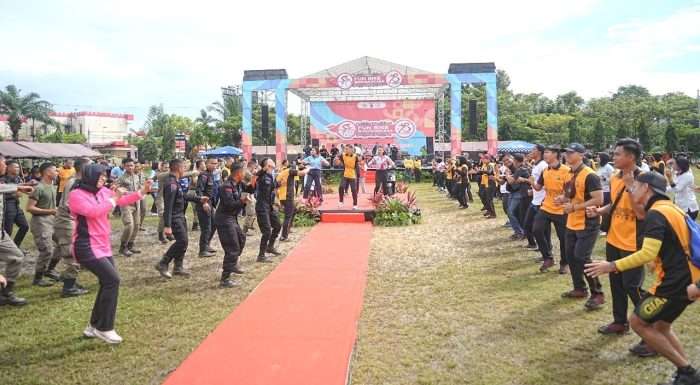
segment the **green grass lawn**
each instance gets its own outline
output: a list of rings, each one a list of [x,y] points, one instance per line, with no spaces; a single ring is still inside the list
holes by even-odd
[[[242,287],[231,289],[218,289],[223,254],[216,238],[212,245],[220,250],[216,257],[203,259],[196,256],[198,232],[191,233],[186,263],[194,275],[189,279],[174,279],[167,281],[160,278],[153,265],[166,249],[157,242],[155,231],[158,217],[147,217],[147,233],[140,233],[136,244],[144,253],[130,258],[117,257],[116,261],[122,278],[116,328],[125,340],[120,346],[112,347],[98,341],[81,338],[81,333],[88,321],[97,286],[94,276],[88,272],[81,273],[79,280],[91,290],[90,294],[79,298],[61,299],[60,287],[42,288],[32,287],[29,275],[25,273],[18,283],[17,293],[29,299],[30,304],[22,308],[0,307],[0,378],[4,384],[158,384],[245,298],[276,265],[254,263],[260,238],[258,233],[248,239],[246,248],[241,258],[243,268],[249,272],[242,277]],[[290,236],[292,242],[280,244],[280,251],[286,254],[308,229],[297,227]],[[113,220],[113,245],[118,245],[120,220]],[[31,246],[31,239],[27,239],[24,245]]]
[[[536,253],[521,248],[519,243],[507,241],[509,231],[501,227],[506,219],[499,207],[497,220],[483,220],[477,203],[467,210],[457,210],[456,205],[426,183],[412,186],[417,191],[424,218],[422,224],[400,228],[376,227],[372,239],[368,283],[355,354],[352,363],[352,383],[357,385],[454,384],[514,385],[653,384],[668,377],[673,369],[664,359],[634,359],[626,350],[639,339],[633,335],[615,338],[600,336],[596,327],[611,320],[610,303],[598,312],[584,312],[582,302],[561,300],[559,294],[571,288],[570,278],[553,273],[539,274]],[[80,338],[87,321],[97,285],[91,273],[81,273],[80,280],[92,291],[81,298],[61,299],[59,287],[33,288],[27,274],[18,282],[18,292],[32,303],[24,308],[0,307],[0,378],[7,384],[158,384],[246,297],[275,266],[254,263],[259,235],[250,237],[241,262],[248,271],[240,288],[225,290],[217,288],[222,256],[206,259],[196,258],[197,233],[191,233],[186,263],[194,274],[192,278],[163,281],[152,267],[165,248],[156,241],[157,217],[146,217],[147,233],[140,233],[137,243],[143,254],[128,259],[117,257],[122,282],[116,328],[126,341],[116,348],[97,341]],[[700,364],[698,306],[691,306],[675,325],[693,363]],[[280,245],[286,254],[309,228],[296,228],[291,236],[292,242]],[[117,244],[121,224],[117,218],[113,222],[113,245]],[[602,259],[604,241],[601,237],[594,256]],[[24,245],[33,250],[30,235]],[[606,293],[610,285],[603,279]]]
[[[607,303],[602,311],[590,312],[584,310],[582,301],[562,300],[559,294],[571,288],[571,276],[554,273],[538,273],[537,254],[519,246],[523,243],[507,241],[510,231],[502,227],[505,217],[499,207],[497,220],[484,220],[479,212],[480,204],[475,203],[467,210],[456,210],[456,203],[435,192],[428,184],[416,187],[424,219],[422,224],[400,228],[375,228],[370,257],[368,283],[355,354],[352,364],[352,383],[366,385],[441,384],[449,385],[462,384],[504,385],[653,384],[667,379],[675,369],[665,359],[637,359],[627,353],[627,348],[640,340],[635,335],[608,337],[598,334],[596,328],[612,319],[608,279],[603,277]],[[700,325],[697,321],[700,309],[695,305],[688,308],[674,326],[693,362],[700,366]],[[600,238],[594,253],[595,258],[604,258],[604,239]]]

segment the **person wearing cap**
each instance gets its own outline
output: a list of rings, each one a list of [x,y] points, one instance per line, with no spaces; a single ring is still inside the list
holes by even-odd
[[[589,297],[584,307],[589,310],[596,310],[601,308],[605,301],[601,283],[598,278],[586,276],[584,272],[584,265],[591,261],[591,255],[600,230],[600,217],[589,218],[586,214],[587,207],[596,207],[603,204],[603,194],[600,179],[591,168],[583,165],[583,158],[586,151],[585,147],[578,143],[573,143],[566,148],[567,165],[572,169],[570,179],[565,186],[564,194],[556,198],[556,202],[562,206],[567,217],[565,245],[566,257],[571,273],[573,289],[562,294],[562,298],[579,299]],[[587,295],[590,289],[590,297]]]
[[[554,224],[560,248],[560,263],[559,274],[566,274],[568,270],[568,265],[565,245],[567,216],[562,205],[557,204],[556,198],[564,193],[564,187],[571,177],[570,168],[559,161],[560,148],[556,146],[549,146],[544,151],[543,156],[548,166],[540,175],[533,187],[535,191],[546,193],[535,215],[532,228],[540,252],[542,256],[542,264],[539,272],[546,272],[555,265],[552,253],[551,228]]]
[[[691,366],[678,338],[672,330],[672,324],[697,297],[697,286],[700,282],[700,271],[690,260],[690,235],[683,210],[671,202],[666,194],[667,182],[664,176],[655,172],[639,173],[630,189],[631,198],[634,203],[644,206],[646,212],[641,248],[627,257],[614,261],[599,261],[587,263],[585,273],[592,278],[605,274],[618,274],[653,262],[655,281],[649,289],[641,295],[641,299],[630,319],[630,326],[651,348],[670,361],[677,367],[672,384],[700,384],[700,374]]]
[[[642,151],[641,144],[634,139],[627,138],[619,140],[616,144],[613,156],[614,167],[620,171],[610,176],[611,201],[599,208],[591,207],[587,209],[587,216],[591,218],[606,215],[609,219],[609,226],[606,243],[606,261],[613,262],[619,260],[637,251],[638,247],[638,235],[642,229],[642,221],[645,215],[644,206],[633,202],[630,191],[634,182],[634,177],[642,171],[637,167]],[[640,293],[644,278],[644,270],[642,266],[609,276],[612,300],[613,322],[602,326],[597,330],[603,335],[623,335],[629,331],[628,314],[628,297],[634,306],[638,305],[641,299]],[[656,353],[642,341],[630,349],[632,353],[642,357],[652,356]]]

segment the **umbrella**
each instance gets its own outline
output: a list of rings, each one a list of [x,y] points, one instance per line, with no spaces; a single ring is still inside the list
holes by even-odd
[[[526,153],[530,152],[535,145],[524,141],[512,141],[508,142],[504,142],[499,144],[498,148],[498,152],[503,153]]]
[[[242,153],[242,149],[231,146],[224,146],[214,149],[205,152],[204,155],[209,157],[224,156],[240,156]]]

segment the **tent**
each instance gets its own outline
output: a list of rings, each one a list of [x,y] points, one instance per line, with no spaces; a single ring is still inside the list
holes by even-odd
[[[5,141],[0,143],[0,155],[16,158],[43,159],[56,158],[96,157],[103,156],[99,153],[80,144],[47,143],[31,142],[9,142]]]
[[[511,141],[507,142],[503,142],[499,144],[498,149],[498,153],[529,153],[535,145],[524,141]]]
[[[238,156],[242,155],[242,149],[231,146],[224,146],[218,148],[207,151],[203,154],[207,157],[212,157],[233,156]]]

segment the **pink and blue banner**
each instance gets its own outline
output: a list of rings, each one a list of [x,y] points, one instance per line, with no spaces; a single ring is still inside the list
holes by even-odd
[[[433,100],[393,100],[391,101],[329,102],[312,102],[310,110],[311,128],[311,137],[328,147],[332,144],[361,144],[366,147],[378,144],[396,144],[401,151],[414,155],[419,155],[425,150],[427,137],[435,137],[435,104]]]

